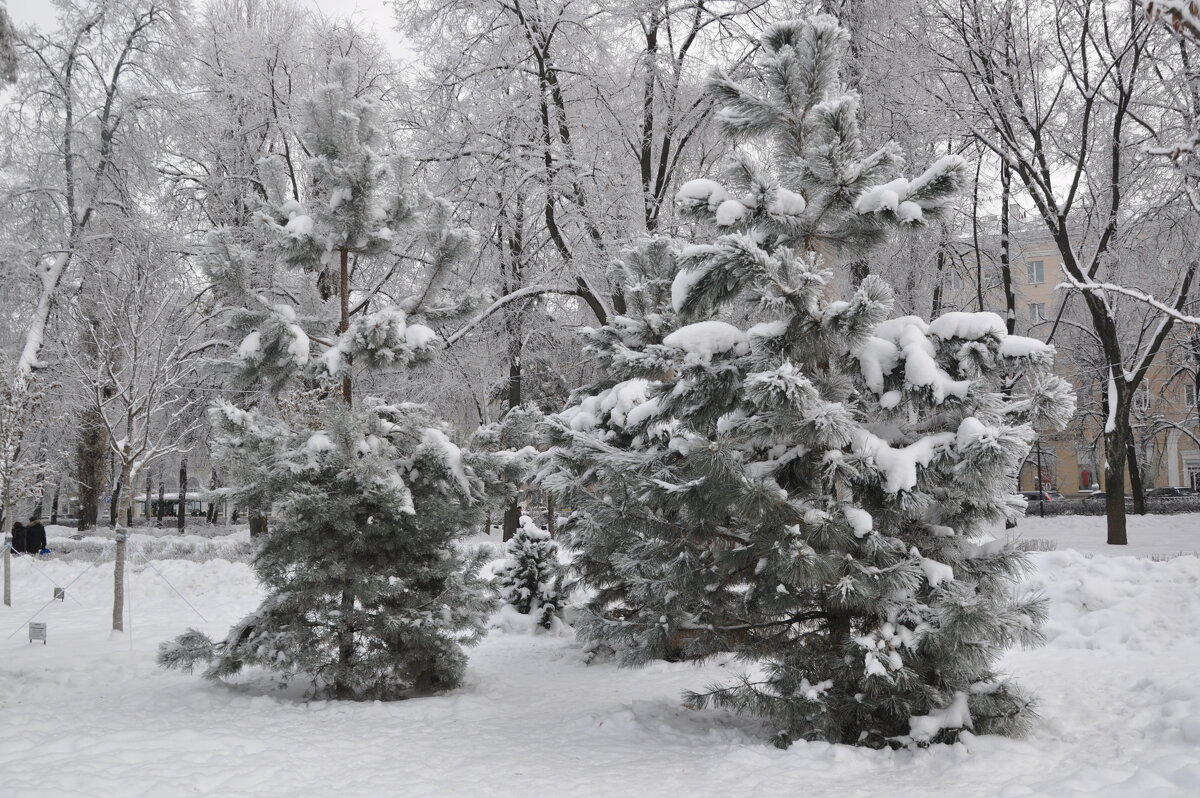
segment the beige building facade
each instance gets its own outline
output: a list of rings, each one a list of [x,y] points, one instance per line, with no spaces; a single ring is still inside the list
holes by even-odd
[[[1041,486],[1070,496],[1105,489],[1103,432],[1105,371],[1096,345],[1089,340],[1087,316],[1078,295],[1068,300],[1069,291],[1055,289],[1065,278],[1058,249],[1043,231],[1017,228],[1011,235],[1011,271],[1016,308],[1015,333],[1051,341],[1058,349],[1057,370],[1075,386],[1079,403],[1075,422],[1062,433],[1041,436],[1020,472],[1020,490],[1037,490],[1040,460]],[[1200,331],[1177,325],[1137,393],[1132,415],[1138,464],[1145,489],[1167,486],[1200,489],[1200,391],[1197,381],[1200,370]],[[979,310],[979,294],[971,256],[951,265],[941,277],[946,309]],[[1004,293],[994,277],[983,292],[985,309],[1003,314]],[[1145,257],[1162,257],[1150,241],[1146,243]],[[1137,343],[1140,325],[1132,327],[1127,348]],[[1160,268],[1174,268],[1171,262],[1162,259],[1154,264]],[[995,263],[986,265],[989,273],[999,274]]]

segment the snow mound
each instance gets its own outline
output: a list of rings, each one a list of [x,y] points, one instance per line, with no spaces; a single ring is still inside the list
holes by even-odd
[[[705,361],[709,361],[715,355],[731,352],[738,355],[747,354],[750,350],[748,338],[745,332],[731,324],[720,321],[711,320],[692,324],[680,328],[664,338],[663,343],[667,346],[680,349]]]
[[[929,324],[929,333],[945,340],[955,338],[969,340],[978,340],[988,336],[1005,339],[1007,332],[1003,319],[997,314],[989,312],[965,312],[953,311],[942,315]]]
[[[728,194],[720,184],[710,179],[699,178],[685,182],[676,193],[676,201],[688,207],[694,207],[707,206],[710,211],[714,211],[728,198]]]

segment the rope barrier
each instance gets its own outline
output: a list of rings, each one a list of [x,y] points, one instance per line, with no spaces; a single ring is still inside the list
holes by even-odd
[[[149,566],[169,589],[184,602],[184,604],[205,623],[209,621],[166,576],[146,554],[144,546],[135,546],[127,535],[126,542],[126,557],[125,568],[126,600],[130,646],[133,647],[133,602],[132,577],[134,570],[134,557],[140,557],[139,566]],[[61,586],[51,577],[42,570],[41,566],[31,562],[34,566],[33,570],[56,587],[65,591],[90,570],[99,566],[99,562],[93,563],[75,576],[67,585]],[[6,637],[9,640],[56,600],[52,598]],[[72,595],[72,599],[78,605],[85,606]]]
[[[31,621],[35,618],[45,609],[58,599],[53,598],[45,604],[7,636],[6,639],[9,639],[22,629]],[[69,583],[63,588],[64,590],[72,585],[90,569],[86,569],[80,573]]]
[[[56,588],[61,588],[65,590],[65,588],[57,583],[54,579],[44,572],[35,557],[37,555],[30,555],[29,563],[33,566],[34,571],[52,584]],[[71,594],[70,599],[79,605],[84,606]],[[14,552],[16,551],[9,546],[10,550]]]
[[[151,560],[146,557],[140,564],[150,566],[164,583],[203,621],[207,623],[207,619],[192,604],[171,582]],[[130,602],[131,610],[132,613],[132,602]],[[127,538],[127,547],[129,546],[129,542]],[[131,557],[127,557],[127,561],[131,559]]]

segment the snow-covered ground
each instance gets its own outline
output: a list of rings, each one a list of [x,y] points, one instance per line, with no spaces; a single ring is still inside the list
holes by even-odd
[[[24,557],[14,561],[13,608],[0,607],[0,795],[9,798],[244,796],[812,796],[1195,796],[1200,790],[1200,558],[1132,556],[1200,550],[1200,515],[1133,519],[1125,556],[1088,556],[1066,548],[1103,549],[1103,518],[1028,519],[1018,530],[1029,537],[1057,539],[1059,550],[1035,554],[1030,584],[1052,599],[1046,647],[1010,653],[1005,664],[1040,696],[1042,719],[1029,739],[973,738],[957,746],[894,753],[802,742],[783,752],[770,747],[757,723],[719,713],[681,709],[679,691],[723,678],[737,664],[658,664],[642,670],[620,670],[610,663],[584,665],[574,639],[494,631],[473,653],[468,685],[450,695],[387,704],[312,702],[247,683],[228,688],[154,666],[156,644],[192,625],[218,635],[260,599],[252,573],[244,563],[225,560],[143,559],[170,536],[136,537],[130,632],[110,633],[112,562],[77,555],[35,563]],[[25,621],[50,600],[53,585],[68,585],[66,602],[52,602],[36,615],[48,624],[48,644],[27,643]],[[197,538],[192,543],[241,549],[244,532],[228,540]]]
[[[1023,518],[1017,528],[1009,533],[1024,538],[1054,541],[1058,550],[1073,549],[1084,553],[1111,556],[1152,556],[1167,557],[1180,554],[1200,555],[1200,514],[1189,513],[1173,515],[1128,515],[1127,520],[1127,546],[1109,546],[1106,542],[1106,518],[1098,516],[1080,516],[1064,515],[1043,517],[1031,516]],[[1003,530],[997,530],[994,534],[1003,535]]]

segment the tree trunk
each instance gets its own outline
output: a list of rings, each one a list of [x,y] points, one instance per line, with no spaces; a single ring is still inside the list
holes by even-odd
[[[509,409],[521,406],[521,338],[517,337],[515,343],[512,339],[510,333],[509,350]],[[517,532],[517,528],[521,522],[521,505],[517,497],[513,497],[508,507],[504,509],[504,541],[508,542]]]
[[[39,480],[38,500],[31,514],[39,519],[43,516],[46,494],[46,489],[45,474],[43,473]],[[3,526],[0,526],[1,531]]]
[[[249,528],[251,538],[257,538],[266,534],[268,530],[267,516],[263,513],[259,511],[251,509],[248,513]]]
[[[1105,501],[1107,521],[1107,544],[1112,545],[1127,545],[1127,533],[1124,484],[1126,460],[1126,447],[1124,437],[1119,427],[1115,430],[1105,433],[1105,485],[1106,497]]]
[[[76,449],[76,479],[78,486],[80,508],[79,509],[78,528],[81,532],[96,526],[98,522],[98,509],[103,484],[105,480],[105,441],[102,422],[97,411],[89,408],[82,412],[80,420],[80,435]]]
[[[980,176],[982,165],[982,159],[977,159],[972,194],[971,228],[972,244],[975,260],[975,277],[976,299],[978,307],[978,311],[983,312],[985,308],[983,285],[983,263],[979,232],[979,192]]]
[[[506,542],[512,539],[515,535],[522,514],[520,505],[515,497],[506,508],[503,520],[503,536],[502,540]]]
[[[354,592],[350,585],[343,589],[341,600],[338,636],[339,646],[339,664],[342,669],[350,669],[354,656],[354,634],[352,623],[355,600]],[[335,686],[335,693],[342,698],[352,697],[352,692],[349,686],[344,683],[340,683]]]
[[[161,527],[165,514],[165,483],[160,479],[158,491],[158,506],[156,512],[157,527]]]
[[[106,469],[106,454],[108,450],[108,439],[103,415],[97,407],[86,407],[81,411],[79,421],[79,436],[76,443],[76,475],[80,507],[78,525],[79,532],[99,526],[99,504],[110,469]],[[100,324],[85,305],[85,320],[80,335],[85,360],[91,365],[100,366]],[[111,399],[114,390],[112,384],[105,384],[101,390],[104,400]],[[70,153],[66,163],[71,164]]]
[[[547,493],[546,499],[547,523],[547,531],[552,539],[556,536],[556,530],[555,503],[553,494]]]
[[[53,495],[51,507],[50,521],[51,525],[58,525],[58,520],[60,497],[61,482],[56,482],[55,489]]]
[[[122,492],[122,481],[123,475],[119,477],[114,487],[110,497],[109,516],[110,526],[114,528],[117,526],[118,514],[118,507]]]
[[[3,538],[5,542],[3,554],[3,606],[12,607],[11,596],[11,545],[9,536],[5,535]],[[0,520],[0,524],[3,524],[3,520]]]
[[[185,455],[181,460],[179,475],[179,498],[177,510],[177,528],[180,534],[184,532],[186,523],[187,491],[188,474],[187,471],[187,458]]]
[[[152,502],[151,498],[152,488],[152,477],[149,469],[147,469],[144,511],[144,515],[148,527],[152,514]]]
[[[1133,503],[1133,512],[1138,515],[1145,515],[1145,494],[1141,476],[1141,472],[1137,457],[1135,441],[1130,437],[1126,445],[1127,457],[1127,466],[1129,473]]]
[[[114,575],[114,595],[112,617],[112,630],[117,631],[124,631],[124,601],[125,593],[124,572],[126,556],[126,532],[122,530],[115,530],[116,541]]]
[[[1010,217],[1011,179],[1011,169],[1006,160],[1001,159],[1001,217],[1000,258],[1001,276],[1006,308],[1005,321],[1006,329],[1009,335],[1015,334],[1016,302],[1012,281],[1010,251]]]
[[[11,607],[11,562],[12,540],[11,535],[6,531],[6,523],[9,515],[0,506],[0,540],[4,540],[3,551],[3,605]]]
[[[826,608],[829,614],[826,626],[830,650],[836,652],[846,652],[853,647],[852,639],[853,631],[852,619],[850,615],[832,611]],[[849,744],[853,744],[856,740],[847,738],[845,731],[835,731],[830,740]],[[854,685],[843,685],[842,692],[850,694],[854,693]]]
[[[349,327],[349,280],[348,249],[340,249],[339,283],[340,315],[339,332],[345,333]],[[348,372],[342,379],[342,392],[344,401],[347,406],[352,405],[352,385],[350,376]],[[350,362],[347,358],[347,368]]]
[[[112,620],[113,631],[124,631],[125,575],[127,536],[127,529],[118,528],[115,520],[132,511],[131,496],[127,495],[121,500],[121,485],[131,480],[130,465],[124,464],[113,496],[114,510],[113,530],[116,543],[114,573],[114,594]],[[119,500],[123,506],[116,507]]]
[[[343,669],[349,668],[353,659],[354,649],[354,634],[351,624],[355,602],[355,596],[352,584],[345,586],[342,592],[340,626],[338,633],[339,647],[339,663]],[[339,291],[340,313],[339,331],[345,333],[349,328],[349,280],[348,249],[341,249],[339,261]],[[342,397],[347,407],[352,406],[352,384],[349,372],[342,379]],[[348,685],[340,684],[335,686],[335,692],[341,697],[349,697],[350,691]]]

